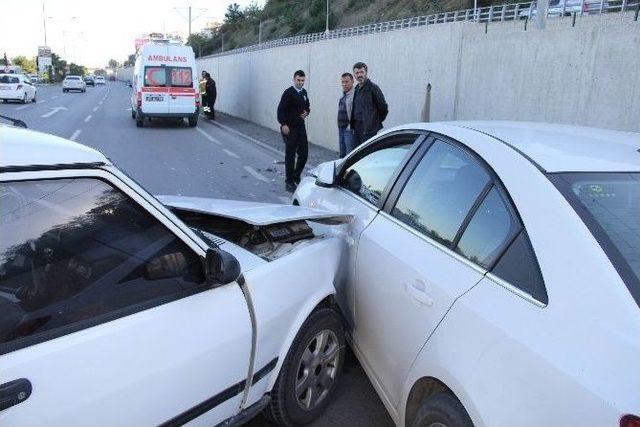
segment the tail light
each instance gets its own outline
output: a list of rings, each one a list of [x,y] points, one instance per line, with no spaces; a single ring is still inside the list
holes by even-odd
[[[142,97],[141,92],[136,92],[136,96],[137,106],[140,107],[141,107],[142,103]]]
[[[620,427],[640,427],[640,417],[634,415],[630,415],[629,414],[622,416],[620,420]]]
[[[22,84],[18,84],[16,88],[16,90],[19,90],[23,88],[23,85]]]

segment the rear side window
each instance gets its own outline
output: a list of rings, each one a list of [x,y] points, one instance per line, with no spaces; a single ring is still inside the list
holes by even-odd
[[[163,87],[167,85],[166,76],[166,72],[165,67],[145,66],[144,81],[144,87]]]
[[[105,182],[97,179],[83,178],[24,182],[2,183],[0,187],[0,201],[2,208],[0,250],[0,349],[3,353],[10,342],[13,349],[22,347],[35,340],[42,340],[43,334],[65,328],[64,332],[55,332],[54,337],[69,332],[69,327],[77,329],[106,321],[140,310],[140,306],[156,305],[200,290],[203,278],[199,257],[161,223],[121,192]]]
[[[526,231],[522,228],[517,237],[510,245],[498,261],[492,271],[493,274],[525,292],[544,304],[548,304],[548,298],[542,275],[537,260]]]
[[[193,83],[192,74],[192,69],[188,67],[171,67],[169,71],[170,73],[170,81],[172,87],[192,87]]]
[[[519,225],[497,188],[494,186],[477,209],[461,237],[456,250],[462,255],[485,268],[490,268],[494,263],[505,247],[519,230]]]
[[[393,216],[425,235],[441,243],[451,247],[457,233],[478,197],[489,182],[489,176],[482,166],[470,155],[461,149],[437,140],[429,149],[412,174],[400,195],[392,212]]]
[[[0,77],[0,83],[11,84],[19,83],[19,79],[18,77],[5,75]]]

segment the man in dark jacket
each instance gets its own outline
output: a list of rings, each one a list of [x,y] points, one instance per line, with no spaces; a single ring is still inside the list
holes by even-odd
[[[281,131],[285,145],[285,176],[286,190],[290,192],[294,192],[297,185],[300,181],[302,172],[306,164],[308,153],[308,144],[305,121],[310,112],[310,105],[307,93],[303,86],[305,82],[305,73],[301,70],[294,72],[293,81],[293,85],[285,90],[282,95],[277,112],[278,121],[281,127]]]
[[[205,82],[205,95],[203,101],[203,108],[205,113],[210,119],[215,120],[215,113],[214,106],[217,96],[216,84],[209,73],[205,71],[202,72]],[[204,109],[206,105],[207,109]]]
[[[366,64],[362,62],[358,62],[353,66],[354,75],[358,83],[354,94],[351,118],[351,126],[354,131],[354,147],[356,147],[376,134],[383,126],[382,122],[386,119],[388,112],[388,106],[380,88],[367,77],[368,68]]]

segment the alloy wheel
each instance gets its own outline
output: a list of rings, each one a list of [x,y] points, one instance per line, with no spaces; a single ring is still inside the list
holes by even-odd
[[[315,335],[308,343],[302,356],[298,368],[295,389],[296,400],[299,406],[305,410],[311,410],[318,406],[328,395],[336,379],[337,369],[340,353],[339,341],[335,333],[329,330],[322,330]]]

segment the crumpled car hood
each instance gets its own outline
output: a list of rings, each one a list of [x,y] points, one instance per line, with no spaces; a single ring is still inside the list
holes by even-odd
[[[227,218],[240,220],[252,225],[263,226],[285,222],[305,220],[331,225],[347,223],[352,220],[353,215],[345,214],[340,214],[297,206],[219,199],[196,197],[161,195],[155,197],[166,207],[214,215]]]

